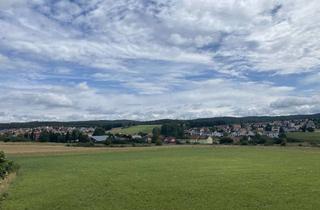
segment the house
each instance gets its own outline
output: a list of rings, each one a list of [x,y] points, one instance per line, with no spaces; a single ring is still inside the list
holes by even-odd
[[[234,131],[237,131],[241,129],[241,125],[239,124],[233,124],[232,127]]]
[[[251,137],[249,136],[255,136],[255,133],[251,131],[249,131],[247,132],[247,136]]]
[[[315,129],[316,127],[314,122],[310,120],[306,123],[306,129],[310,128]]]
[[[133,134],[132,139],[137,140],[143,139],[142,138],[142,136],[140,135],[134,135]]]
[[[106,141],[106,139],[110,136],[105,135],[101,135],[103,136],[89,136],[90,139],[94,142],[102,142]]]
[[[176,139],[173,137],[166,137],[164,140],[165,143],[174,143],[172,144],[176,143]]]
[[[215,132],[214,131],[212,135],[215,137],[222,137],[223,135],[224,134],[216,131]]]
[[[205,139],[205,144],[213,144],[213,138],[211,137],[207,137],[209,138]]]
[[[150,135],[145,135],[147,136],[143,136],[142,139],[143,139],[145,143],[152,143],[152,139]]]
[[[212,137],[209,137],[205,138],[191,139],[188,141],[193,144],[213,144],[213,140],[214,141]]]
[[[278,138],[279,137],[279,133],[278,132],[274,132],[270,131],[268,132],[267,130],[264,134],[264,135],[269,137],[272,138]]]

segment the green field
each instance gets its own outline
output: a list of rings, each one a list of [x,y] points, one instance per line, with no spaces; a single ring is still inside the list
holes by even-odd
[[[133,126],[125,128],[115,128],[111,130],[111,133],[116,134],[116,133],[127,134],[133,135],[134,134],[138,134],[139,132],[148,133],[152,133],[153,128],[158,127],[159,127],[160,129],[161,125],[136,125],[138,126]]]
[[[22,166],[16,179],[9,189],[7,198],[1,205],[4,210],[46,210],[57,209],[78,210],[82,209],[107,210],[167,210],[242,209],[320,209],[320,150],[315,148],[246,147],[197,147],[148,148],[136,150],[93,153],[89,154],[66,154],[42,156],[10,156]]]
[[[301,141],[312,143],[320,143],[320,132],[290,132],[292,133],[287,133],[287,137],[290,138]]]

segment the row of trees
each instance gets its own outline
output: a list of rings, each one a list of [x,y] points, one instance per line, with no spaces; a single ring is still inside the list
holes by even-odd
[[[161,127],[160,134],[164,136],[170,136],[175,137],[181,139],[185,138],[184,130],[186,129],[186,125],[185,124],[175,123],[170,123],[166,124],[163,124]]]

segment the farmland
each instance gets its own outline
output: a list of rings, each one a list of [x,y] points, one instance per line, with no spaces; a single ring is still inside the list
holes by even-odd
[[[126,134],[130,135],[137,134],[140,132],[145,133],[152,133],[153,128],[157,127],[161,127],[161,125],[135,125],[137,126],[133,126],[125,128],[115,128],[111,130],[111,133],[115,133],[113,134],[119,133]]]
[[[156,147],[135,149],[131,148],[121,151],[104,151],[85,153],[66,153],[42,155],[17,155],[12,153],[9,157],[20,164],[21,168],[15,180],[8,191],[8,197],[1,204],[3,209],[10,210],[30,209],[34,210],[51,209],[102,209],[132,210],[155,209],[177,210],[182,209],[307,209],[314,209],[320,206],[320,178],[320,150],[316,148],[260,147],[184,146],[182,147]]]

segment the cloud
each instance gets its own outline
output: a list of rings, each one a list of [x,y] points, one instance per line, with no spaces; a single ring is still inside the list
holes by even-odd
[[[318,73],[312,74],[307,76],[303,79],[301,81],[302,84],[307,85],[319,84],[320,78],[320,72]]]
[[[319,1],[313,0],[306,2],[295,0],[286,1],[278,0],[244,1],[226,0],[174,0],[136,0],[48,1],[40,0],[16,1],[0,1],[0,80],[0,98],[4,101],[0,107],[5,114],[0,117],[0,121],[43,119],[55,120],[84,119],[112,119],[127,118],[132,119],[187,118],[229,115],[237,116],[252,115],[266,115],[319,112],[317,104],[319,88],[317,84],[320,64],[320,44],[318,40],[320,33]],[[30,108],[26,108],[22,104],[29,104]]]
[[[87,86],[87,82],[82,82],[77,85],[77,87],[81,90],[85,90],[83,91],[88,90],[90,89],[88,85]]]
[[[23,0],[0,0],[0,9],[5,9],[13,7],[18,5],[23,4]]]
[[[2,117],[3,121],[7,119],[18,121],[29,117],[30,120],[40,120],[44,119],[57,120],[66,120],[75,119],[79,120],[98,119],[130,119],[149,120],[163,118],[182,118],[187,119],[201,117],[257,115],[276,115],[280,113],[291,113],[290,107],[286,107],[282,104],[289,104],[289,101],[282,101],[287,95],[293,93],[294,89],[290,87],[281,86],[277,87],[269,84],[238,82],[234,80],[210,79],[212,80],[192,82],[189,89],[169,93],[151,89],[148,93],[137,95],[133,93],[123,93],[119,88],[117,92],[103,92],[98,89],[89,87],[86,82],[73,86],[61,86],[41,85],[29,87],[30,86],[17,86],[6,89],[1,92],[1,101],[5,101],[0,106],[8,114]],[[316,106],[316,101],[307,101],[303,104],[309,104],[309,107],[304,107],[303,111],[308,112],[319,110],[320,106]],[[300,99],[293,96],[292,101]],[[29,105],[35,108],[29,110]],[[302,104],[295,104],[293,106],[300,105]]]

